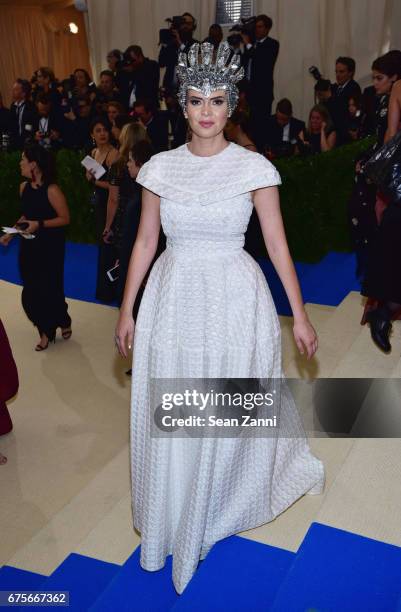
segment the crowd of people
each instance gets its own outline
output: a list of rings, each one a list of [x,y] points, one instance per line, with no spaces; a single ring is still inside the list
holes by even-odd
[[[184,13],[178,22],[172,22],[170,30],[161,30],[158,61],[145,57],[140,45],[131,45],[123,52],[115,48],[107,54],[108,69],[101,72],[95,84],[86,70],[78,68],[66,79],[59,81],[50,67],[40,67],[30,81],[18,77],[12,87],[12,103],[9,109],[5,108],[0,100],[0,129],[3,149],[22,149],[27,141],[36,141],[43,147],[54,150],[63,147],[90,151],[93,142],[91,127],[94,118],[103,117],[111,132],[111,141],[117,146],[119,134],[123,125],[133,121],[143,124],[156,152],[180,146],[188,139],[187,125],[177,101],[177,83],[176,66],[179,52],[187,52],[194,42],[200,42],[195,39],[196,21],[190,13]],[[324,151],[362,137],[374,131],[376,97],[373,87],[366,88],[363,93],[355,79],[355,61],[349,57],[338,57],[335,66],[336,83],[323,78],[315,66],[310,70],[317,81],[315,85],[315,106],[311,109],[306,123],[294,117],[291,101],[286,98],[279,100],[273,114],[274,86],[273,74],[280,46],[269,34],[273,24],[269,16],[259,15],[254,19],[252,28],[241,28],[238,34],[229,36],[232,53],[238,53],[240,63],[244,68],[244,79],[239,83],[240,101],[235,117],[227,125],[227,136],[236,141],[246,134],[249,146],[270,158]],[[222,28],[217,24],[212,24],[207,39],[216,49],[223,37]],[[162,86],[160,86],[160,68],[165,68]]]
[[[3,149],[22,149],[21,173],[29,182],[21,191],[23,213],[18,223],[29,221],[28,231],[34,230],[50,236],[57,226],[59,233],[59,262],[63,262],[64,252],[62,226],[69,224],[64,195],[63,214],[54,204],[50,192],[39,188],[52,185],[45,177],[49,172],[51,152],[62,147],[71,147],[88,154],[104,168],[104,175],[97,180],[92,171],[85,171],[91,187],[91,203],[95,216],[96,233],[99,249],[96,296],[101,302],[121,304],[130,255],[139,223],[141,204],[140,190],[134,180],[139,169],[155,153],[178,147],[191,139],[191,133],[178,100],[177,60],[180,52],[188,53],[195,40],[196,21],[190,13],[185,13],[166,30],[161,30],[158,61],[145,57],[139,45],[131,45],[123,52],[114,48],[107,56],[108,69],[101,72],[96,86],[85,69],[78,69],[68,78],[59,83],[50,67],[40,67],[31,81],[17,78],[12,89],[13,102],[10,109],[4,108],[0,101],[0,127]],[[238,84],[239,100],[236,110],[228,119],[224,131],[226,139],[269,158],[319,153],[377,132],[379,142],[383,142],[391,84],[398,78],[398,51],[391,51],[372,65],[373,85],[362,92],[355,79],[355,61],[348,57],[338,57],[335,66],[336,83],[324,79],[316,67],[309,69],[316,81],[314,89],[316,101],[306,122],[294,117],[291,100],[284,98],[277,102],[275,112],[271,114],[274,92],[273,72],[279,51],[279,43],[269,36],[273,21],[264,14],[254,18],[252,33],[247,27],[229,37],[231,55],[238,53],[238,63],[244,68],[244,77]],[[65,338],[69,337],[71,323],[64,307],[61,264],[56,266],[56,257],[44,283],[48,285],[49,273],[59,290],[59,306],[51,311],[61,313],[58,320],[43,320],[43,314],[35,303],[39,293],[25,287],[23,303],[28,316],[38,328],[41,338],[36,350],[44,350],[55,336],[57,326],[61,326]],[[351,224],[360,263],[366,250],[367,236],[374,226],[371,208],[358,205],[358,200],[367,200],[371,186],[357,176],[357,187]],[[23,243],[21,262],[27,280],[35,260],[32,254],[38,242]],[[207,40],[216,50],[223,37],[221,26],[212,24]],[[247,234],[255,238],[254,213]],[[156,258],[166,244],[162,231]],[[165,68],[162,87],[159,86],[161,68]],[[9,234],[0,239],[4,245],[12,239]],[[37,262],[38,269],[47,270],[49,261],[42,266]],[[252,255],[252,247],[248,239],[245,246]],[[45,229],[40,225],[42,219],[47,219]],[[34,255],[46,259],[46,245],[42,255]],[[134,308],[139,308],[140,294]]]

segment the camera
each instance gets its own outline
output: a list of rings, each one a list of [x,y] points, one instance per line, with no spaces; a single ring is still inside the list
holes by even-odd
[[[318,81],[323,78],[322,75],[319,70],[316,66],[313,65],[309,67],[308,71],[313,77],[316,81]]]
[[[160,29],[159,34],[159,44],[170,44],[174,42],[174,37],[171,30],[179,30],[185,21],[184,16],[173,16],[172,18],[168,18],[164,21],[170,23],[170,28],[166,28]]]
[[[233,28],[230,28],[229,32],[234,32],[238,33],[237,36],[241,33],[246,34],[250,37],[252,42],[254,42],[255,38],[256,17],[251,17],[249,18],[241,18],[240,23],[234,24]],[[229,41],[230,36],[226,40],[231,44],[235,44],[235,42],[231,43]],[[243,39],[240,37],[241,41]],[[235,40],[238,41],[238,39]],[[231,35],[234,36],[236,35]]]

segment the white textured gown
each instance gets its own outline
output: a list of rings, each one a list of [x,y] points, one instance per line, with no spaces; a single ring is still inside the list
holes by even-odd
[[[282,377],[280,325],[268,285],[259,264],[243,249],[244,236],[252,210],[251,190],[281,183],[279,174],[273,165],[261,155],[231,143],[217,155],[203,157],[192,154],[186,145],[153,156],[140,170],[136,181],[159,196],[162,226],[167,238],[167,247],[155,263],[148,279],[137,317],[133,350],[131,414],[131,465],[134,525],[141,534],[141,567],[151,571],[162,569],[167,555],[173,554],[173,582],[177,592],[182,593],[199,563],[218,540],[271,521],[305,493],[322,493],[325,479],[324,466],[311,452],[295,407],[290,397],[282,400],[279,436],[267,438],[156,438],[150,436],[149,377],[180,378],[257,378]]]

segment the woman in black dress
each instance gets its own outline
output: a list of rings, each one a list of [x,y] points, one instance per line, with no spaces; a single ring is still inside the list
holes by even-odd
[[[115,299],[115,288],[112,282],[107,278],[107,271],[113,267],[116,256],[114,246],[104,241],[108,233],[106,226],[107,206],[110,185],[108,173],[111,167],[118,157],[118,151],[111,143],[111,133],[108,123],[102,118],[95,118],[91,125],[91,136],[97,146],[91,152],[91,156],[106,170],[105,174],[97,181],[91,172],[86,171],[86,178],[93,184],[93,190],[91,199],[95,214],[96,236],[98,247],[97,284],[96,285],[96,298],[100,301],[108,303]]]
[[[329,151],[335,147],[337,135],[334,129],[332,121],[326,107],[318,104],[311,109],[309,116],[308,129],[300,132],[298,146],[299,152],[303,154],[308,153],[317,153]]]
[[[401,252],[400,248],[401,226],[401,205],[379,195],[379,206],[378,216],[379,224],[369,247],[367,271],[361,293],[369,298],[365,310],[362,323],[369,322],[372,339],[379,348],[386,353],[391,351],[389,336],[392,326],[391,321],[401,317]],[[388,78],[391,90],[395,82],[401,78],[401,51],[391,51],[373,64]],[[388,121],[392,126],[399,121],[399,115],[395,105],[391,105]],[[383,134],[382,142],[386,142],[392,134],[388,132]],[[398,115],[395,119],[392,114]]]
[[[65,299],[64,288],[65,226],[69,224],[69,212],[66,199],[55,181],[54,172],[54,162],[51,154],[38,144],[25,148],[20,162],[21,174],[28,179],[20,185],[22,215],[16,223],[25,223],[21,229],[35,237],[31,239],[20,238],[19,265],[23,284],[22,297],[22,305],[28,317],[37,328],[40,336],[40,341],[35,350],[40,351],[47,349],[50,341],[55,341],[57,327],[61,327],[63,338],[68,339],[71,335],[71,321]],[[11,234],[1,239],[4,244],[8,244]]]

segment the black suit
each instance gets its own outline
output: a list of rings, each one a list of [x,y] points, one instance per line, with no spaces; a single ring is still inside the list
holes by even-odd
[[[10,129],[10,117],[11,117],[9,109],[4,107],[0,107],[0,134],[5,133],[9,133]]]
[[[191,45],[199,41],[192,39],[184,43],[186,48],[182,50],[173,43],[166,45],[162,45],[160,49],[158,61],[160,68],[166,68],[163,80],[163,86],[168,92],[175,93],[177,89],[177,82],[174,81],[175,68],[178,62],[178,58],[179,52],[183,52],[187,53]]]
[[[17,149],[22,149],[27,139],[33,138],[34,134],[34,126],[36,125],[37,117],[36,109],[33,103],[27,100],[19,109],[15,103],[12,103],[10,109],[10,125],[11,147]],[[20,118],[20,112],[21,114],[21,121]]]
[[[266,144],[271,150],[277,154],[280,154],[280,151],[284,151],[284,146],[294,144],[298,137],[301,131],[305,129],[305,123],[298,119],[291,117],[289,123],[289,141],[284,141],[283,139],[284,127],[277,122],[276,115],[272,115],[268,120],[265,140]]]
[[[169,114],[166,110],[157,112],[146,126],[147,133],[156,152],[159,152],[168,150],[168,126]]]
[[[271,108],[274,97],[273,89],[274,89],[273,73],[275,64],[279,53],[279,42],[268,36],[261,42],[257,42],[251,49],[246,49],[243,55],[243,61],[245,72],[250,84],[249,98],[252,128],[256,138],[256,143],[260,148],[263,144],[263,136],[266,132],[266,126],[268,118],[271,114]]]
[[[135,86],[135,95],[136,99],[145,98],[158,106],[158,98],[160,71],[158,63],[156,61],[145,58],[142,66],[134,71],[125,73],[125,80],[120,91],[124,106],[128,109],[130,109],[129,104],[131,93]]]
[[[349,101],[353,96],[360,97],[361,95],[361,89],[359,85],[355,80],[351,79],[343,88],[336,83],[331,85],[332,95],[336,104],[336,108],[337,116],[332,117],[334,122],[337,134],[337,145],[343,144],[347,141],[348,135],[348,105]]]
[[[47,128],[46,132],[48,136],[52,130],[53,130],[59,133],[59,139],[51,141],[51,148],[55,149],[61,147],[62,143],[63,119],[60,113],[55,110],[52,110],[49,115],[47,124]],[[41,117],[38,115],[36,115],[33,132],[34,137],[36,132],[41,130]]]

